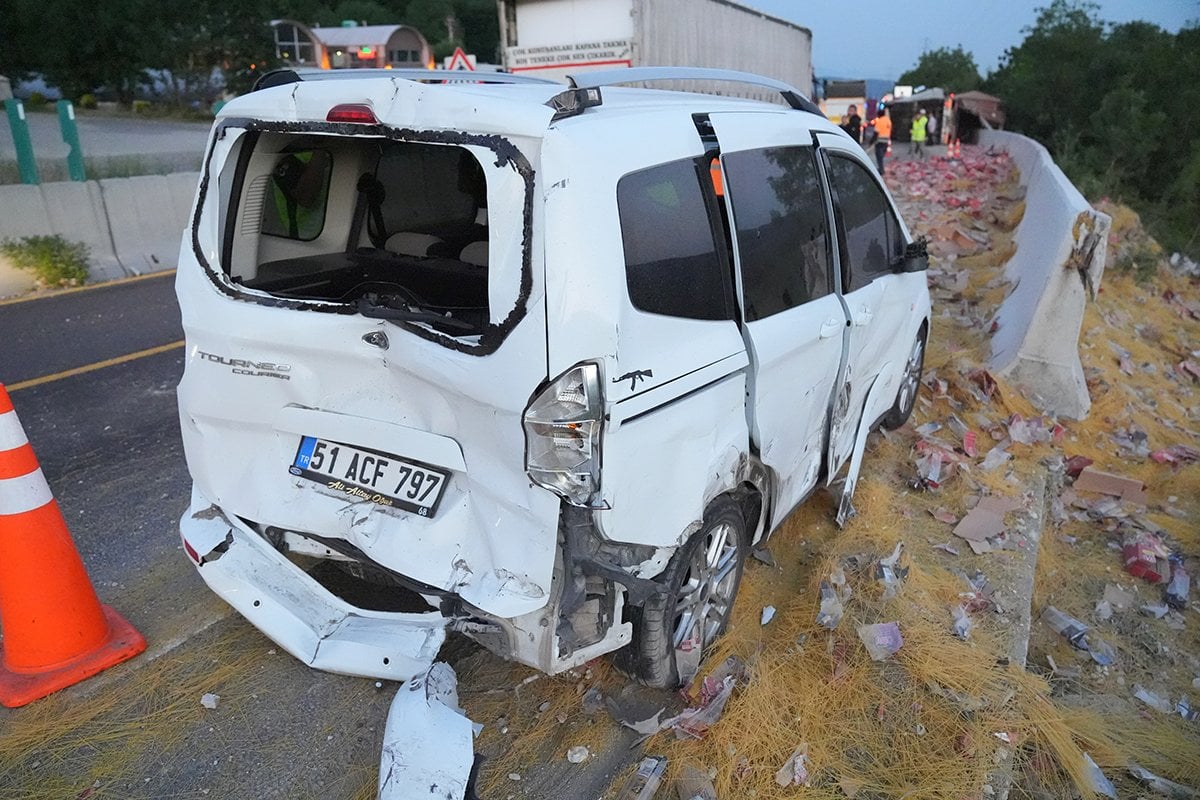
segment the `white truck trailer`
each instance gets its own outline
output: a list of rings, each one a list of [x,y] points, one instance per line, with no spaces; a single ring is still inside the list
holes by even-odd
[[[591,70],[636,66],[679,66],[723,68],[765,75],[787,83],[811,97],[813,86],[812,57],[812,32],[807,28],[727,0],[498,0],[504,66],[508,71],[563,81],[567,75]],[[780,95],[759,87],[721,84],[711,86],[663,87],[659,88],[686,88],[777,102]]]

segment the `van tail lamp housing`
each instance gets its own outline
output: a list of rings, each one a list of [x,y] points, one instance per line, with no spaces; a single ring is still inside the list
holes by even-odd
[[[600,497],[600,439],[602,427],[603,405],[598,364],[583,363],[568,370],[554,380],[533,398],[524,413],[523,422],[526,438],[526,471],[533,482],[556,493],[572,505],[595,508],[603,507]]]
[[[326,120],[329,122],[361,124],[380,124],[370,105],[361,103],[347,103],[335,106],[328,112]]]

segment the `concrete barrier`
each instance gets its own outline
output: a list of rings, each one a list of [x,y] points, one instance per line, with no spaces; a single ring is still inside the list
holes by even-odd
[[[982,130],[979,144],[1006,149],[1018,168],[1026,191],[1026,211],[1015,233],[1017,250],[1006,266],[1006,275],[1015,287],[997,310],[989,367],[1019,386],[1029,399],[1043,411],[1078,420],[1087,416],[1091,403],[1078,353],[1078,341],[1086,301],[1094,297],[1103,275],[1110,218],[1092,208],[1039,143],[1021,135],[1002,131]]]
[[[112,280],[127,275],[113,250],[106,212],[97,183],[92,182],[59,182],[42,184],[41,188],[50,232],[58,234],[69,240],[83,243],[89,248],[90,279],[94,281]]]
[[[179,208],[171,189],[173,182],[166,176],[152,175],[126,178],[104,179],[98,182],[107,212],[113,247],[117,257],[127,272],[135,275],[175,268],[181,239],[190,206]]]
[[[55,235],[89,246],[91,281],[98,282],[176,267],[182,234],[188,222],[199,175],[198,171],[83,182],[56,182],[33,185],[0,185],[0,239]],[[18,293],[33,287],[32,278],[7,264],[0,264],[0,295]]]

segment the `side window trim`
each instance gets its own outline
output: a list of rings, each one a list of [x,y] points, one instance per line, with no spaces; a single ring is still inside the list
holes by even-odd
[[[851,283],[849,274],[849,259],[847,251],[844,223],[837,198],[837,193],[830,176],[829,149],[817,146],[820,157],[818,161],[828,218],[830,222],[833,256],[835,292],[840,295],[848,293]]]

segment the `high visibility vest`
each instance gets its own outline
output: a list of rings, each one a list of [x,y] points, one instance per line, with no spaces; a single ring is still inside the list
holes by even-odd
[[[918,116],[913,122],[911,128],[911,137],[914,142],[924,142],[927,137],[928,116]]]

